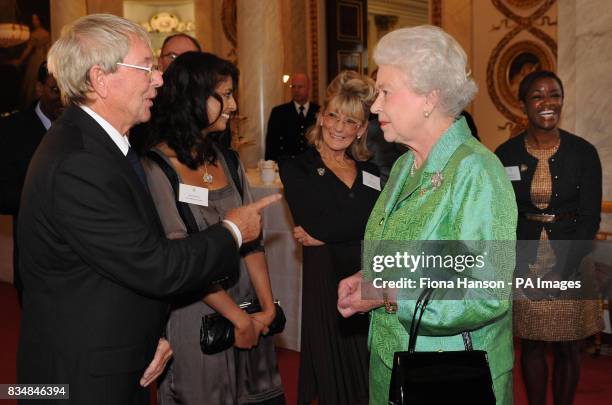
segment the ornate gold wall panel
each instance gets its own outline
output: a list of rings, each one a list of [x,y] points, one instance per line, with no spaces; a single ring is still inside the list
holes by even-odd
[[[497,25],[493,25],[491,31],[509,29],[492,51],[488,61],[486,74],[487,88],[490,97],[496,108],[510,121],[503,128],[509,127],[513,133],[526,123],[517,98],[518,85],[524,76],[534,70],[556,70],[557,48],[557,42],[539,27],[545,25],[557,25],[546,15],[557,0],[490,0],[496,9],[500,11],[505,18]],[[522,8],[538,6],[527,15],[513,10],[510,6]],[[528,33],[527,40],[522,33]]]
[[[442,27],[442,0],[431,0],[430,11],[430,23],[437,26]]]
[[[318,49],[319,45],[318,40],[318,23],[317,0],[311,0],[308,2],[309,28],[310,45],[311,47],[310,51],[311,57],[311,69],[310,73],[311,79],[311,100],[318,100],[319,92],[319,54]]]

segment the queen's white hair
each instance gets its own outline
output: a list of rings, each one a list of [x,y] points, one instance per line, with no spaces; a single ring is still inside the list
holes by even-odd
[[[425,25],[415,27],[398,29],[389,33],[382,37],[376,47],[373,56],[377,65],[390,65],[406,73],[409,87],[416,93],[422,95],[438,90],[440,101],[439,107],[450,116],[457,116],[473,99],[478,89],[467,67],[467,55],[455,39],[441,29],[434,26]]]

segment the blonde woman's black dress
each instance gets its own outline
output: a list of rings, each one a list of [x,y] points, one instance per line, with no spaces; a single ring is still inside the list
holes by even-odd
[[[363,172],[378,176],[378,169],[370,163],[356,161],[357,175],[353,185],[349,188],[325,166],[317,150],[309,149],[303,154],[283,164],[280,171],[286,197],[296,225],[300,225],[313,237],[324,242],[323,246],[303,247],[303,280],[302,303],[301,358],[299,374],[298,403],[305,404],[318,397],[319,405],[338,404],[368,404],[368,373],[369,355],[367,347],[367,336],[369,321],[367,315],[357,315],[345,320],[337,311],[337,289],[339,281],[360,270],[361,245],[366,223],[379,191],[363,184]]]

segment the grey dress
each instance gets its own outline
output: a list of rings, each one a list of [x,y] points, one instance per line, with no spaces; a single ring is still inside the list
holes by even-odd
[[[191,304],[172,310],[167,325],[167,337],[175,354],[158,389],[158,401],[160,405],[179,404],[213,404],[217,405],[257,403],[265,402],[283,396],[283,389],[277,366],[273,337],[261,337],[258,346],[250,350],[239,350],[234,348],[212,355],[203,354],[200,349],[199,338],[201,318],[215,311],[200,300]],[[171,239],[186,237],[187,230],[176,208],[174,192],[168,179],[156,163],[146,158],[142,160],[149,187],[167,237]],[[222,155],[216,154],[228,180],[228,185],[220,189],[209,191],[207,207],[190,204],[191,210],[200,230],[219,222],[228,210],[242,205],[242,201]],[[240,261],[239,279],[227,291],[237,304],[257,297],[250,280],[243,257]],[[253,199],[241,165],[239,174],[244,192],[244,204],[250,203]],[[174,168],[172,164],[160,150],[153,150]]]

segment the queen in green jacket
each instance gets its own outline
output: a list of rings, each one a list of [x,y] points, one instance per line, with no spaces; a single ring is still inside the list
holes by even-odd
[[[472,137],[464,118],[456,118],[477,93],[477,87],[468,71],[466,54],[454,39],[437,27],[421,26],[393,31],[381,39],[374,53],[374,59],[379,67],[377,79],[378,97],[371,109],[378,117],[386,141],[405,144],[410,149],[394,165],[387,184],[377,201],[367,224],[364,246],[379,241],[404,246],[425,241],[472,241],[488,241],[498,247],[485,253],[488,271],[472,271],[460,272],[455,268],[445,275],[446,279],[466,278],[472,281],[493,280],[508,284],[511,279],[514,266],[513,241],[516,233],[517,211],[512,187],[503,167],[494,154]],[[470,331],[474,349],[487,351],[497,404],[512,404],[512,373],[513,359],[511,302],[505,291],[492,288],[476,289],[462,287],[452,290],[436,289],[422,319],[416,351],[463,350],[462,332]],[[384,290],[371,287],[370,292],[362,291],[373,277],[364,265],[364,270],[342,281],[338,289],[338,309],[344,317],[355,313],[371,311],[370,336],[370,404],[387,404],[394,352],[407,350],[410,326],[423,272],[405,270],[404,275],[418,282],[412,296],[403,290]],[[457,299],[449,299],[451,293],[458,294]]]

